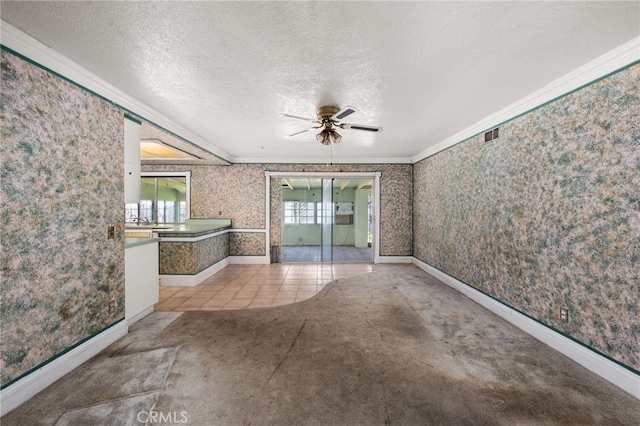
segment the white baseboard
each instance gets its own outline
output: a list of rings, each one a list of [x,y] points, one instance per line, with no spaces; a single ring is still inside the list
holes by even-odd
[[[128,333],[127,321],[121,321],[102,332],[26,376],[0,391],[0,416],[3,416],[31,398],[38,393],[74,369],[79,366]]]
[[[270,264],[270,256],[229,256],[228,258],[230,264]]]
[[[154,312],[154,305],[151,305],[151,306],[145,309],[137,314],[131,318],[127,319],[128,326],[130,326],[142,319],[150,314]]]
[[[270,264],[270,256],[230,256],[226,259],[228,259],[230,264]],[[408,264],[412,263],[414,258],[410,256],[377,256],[375,263],[397,263]]]
[[[410,256],[379,256],[375,259],[375,263],[394,263],[401,264],[412,263],[414,258]]]
[[[160,286],[196,286],[198,285],[213,275],[221,270],[229,264],[229,256],[195,275],[159,275]]]
[[[570,339],[494,299],[414,257],[413,263],[420,268],[463,294],[467,297],[511,323],[533,337],[549,346],[640,400],[640,376],[605,357]]]

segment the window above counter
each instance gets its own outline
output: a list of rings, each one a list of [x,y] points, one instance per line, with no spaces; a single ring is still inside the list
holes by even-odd
[[[125,208],[125,223],[154,224],[178,224],[185,223],[190,217],[190,171],[182,172],[141,172],[140,199],[138,203],[126,203]]]

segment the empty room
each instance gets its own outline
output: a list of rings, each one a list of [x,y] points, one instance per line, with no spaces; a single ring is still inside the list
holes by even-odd
[[[640,414],[640,5],[638,1],[461,1],[381,2],[306,1],[0,1],[1,87],[0,413],[2,425],[637,425]]]

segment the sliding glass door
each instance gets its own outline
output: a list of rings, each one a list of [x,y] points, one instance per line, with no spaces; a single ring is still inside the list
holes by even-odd
[[[373,220],[371,204],[371,195],[373,180],[369,178],[336,178],[329,177],[312,179],[298,178],[281,178],[282,220],[282,262],[373,262]]]
[[[333,223],[334,219],[333,210],[333,179],[322,179],[322,245],[321,250],[322,254],[321,259],[322,262],[332,262],[333,238]]]

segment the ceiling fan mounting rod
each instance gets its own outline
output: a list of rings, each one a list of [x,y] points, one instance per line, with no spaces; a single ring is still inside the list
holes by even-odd
[[[317,109],[317,112],[318,120],[322,122],[329,121],[330,121],[331,117],[332,117],[340,111],[340,109],[336,106],[322,106]]]

